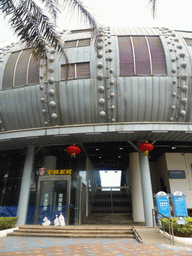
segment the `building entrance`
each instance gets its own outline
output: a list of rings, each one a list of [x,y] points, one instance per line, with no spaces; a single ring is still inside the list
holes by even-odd
[[[71,184],[71,176],[69,175],[59,175],[55,176],[45,176],[39,177],[37,191],[36,202],[35,211],[34,224],[41,224],[43,221],[44,217],[46,217],[51,221],[52,225],[57,214],[59,218],[60,212],[65,217],[65,221],[67,226],[69,223],[70,202]]]

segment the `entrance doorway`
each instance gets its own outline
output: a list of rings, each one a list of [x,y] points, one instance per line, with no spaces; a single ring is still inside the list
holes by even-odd
[[[34,224],[42,224],[44,217],[47,217],[51,222],[52,225],[57,214],[59,218],[60,213],[63,213],[62,214],[65,218],[66,225],[69,225],[70,211],[70,203],[71,181],[71,176],[69,175],[58,175],[56,176],[45,176],[39,177],[37,191],[35,211]]]

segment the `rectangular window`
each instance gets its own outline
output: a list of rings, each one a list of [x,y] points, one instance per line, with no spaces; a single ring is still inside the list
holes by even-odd
[[[147,43],[145,37],[133,37],[133,42],[135,54],[136,71],[136,75],[145,75],[149,76],[151,74],[150,67],[150,60],[148,48]]]
[[[120,76],[127,76],[140,75],[144,76],[157,75],[167,75],[166,68],[166,63],[165,56],[162,44],[159,37],[155,36],[148,36],[150,37],[142,36],[118,36],[119,47],[120,69]]]
[[[166,63],[165,56],[162,44],[159,38],[160,37],[147,37],[147,38],[149,45],[151,54],[152,64],[152,69],[153,75],[165,75],[167,73],[166,70]]]
[[[119,47],[120,61],[120,75],[123,76],[130,76],[134,75],[134,66],[133,51],[131,43],[131,41],[130,37],[120,37],[118,38],[119,43]]]
[[[61,79],[64,80],[82,79],[89,78],[90,76],[90,63],[88,62],[84,62],[86,63],[78,63],[66,65],[61,65]]]
[[[65,41],[64,47],[66,48],[81,47],[86,46],[90,46],[91,39],[81,39],[77,40]]]
[[[186,38],[185,37],[185,42],[186,42],[188,46],[192,46],[192,39]]]

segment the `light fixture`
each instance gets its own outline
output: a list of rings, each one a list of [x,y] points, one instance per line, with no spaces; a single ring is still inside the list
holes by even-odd
[[[172,149],[176,149],[176,147],[174,146],[172,146]]]
[[[119,150],[123,150],[123,147],[120,147]]]

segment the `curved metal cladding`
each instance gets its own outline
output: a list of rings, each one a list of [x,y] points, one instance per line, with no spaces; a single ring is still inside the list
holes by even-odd
[[[66,65],[65,58],[57,54],[54,49],[50,48],[47,60],[42,60],[38,63],[34,58],[30,49],[21,49],[18,45],[5,48],[0,50],[0,130],[12,130],[60,125],[86,124],[120,122],[191,122],[191,81],[192,33],[178,32],[163,28],[152,29],[148,28],[128,28],[114,29],[106,28],[100,30],[94,39],[91,30],[65,32],[63,36],[66,48],[66,52],[70,65]]]

